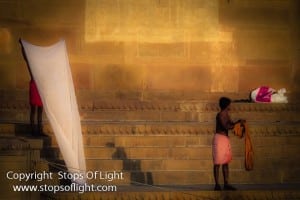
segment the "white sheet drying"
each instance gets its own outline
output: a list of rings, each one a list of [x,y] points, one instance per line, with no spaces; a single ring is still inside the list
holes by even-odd
[[[68,169],[69,173],[80,173],[84,175],[86,170],[86,166],[83,145],[80,118],[75,93],[68,57],[65,42],[63,39],[53,45],[44,47],[33,45],[23,40],[21,40],[32,74],[40,94],[43,104],[45,112],[52,128],[61,152]],[[78,183],[85,183],[85,178],[73,180]]]

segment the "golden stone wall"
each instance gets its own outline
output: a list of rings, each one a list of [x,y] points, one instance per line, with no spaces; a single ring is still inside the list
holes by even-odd
[[[268,85],[277,89],[284,87],[293,94],[300,91],[300,65],[299,46],[300,42],[299,19],[299,2],[295,0],[155,0],[63,0],[25,0],[0,0],[0,87],[1,91],[12,93],[16,91],[27,91],[28,87],[29,75],[23,58],[18,40],[23,38],[36,45],[50,45],[62,38],[66,40],[73,77],[77,93],[86,98],[95,97],[137,98],[146,99],[171,97],[177,99],[201,98],[201,94],[222,93],[244,94],[261,85]]]

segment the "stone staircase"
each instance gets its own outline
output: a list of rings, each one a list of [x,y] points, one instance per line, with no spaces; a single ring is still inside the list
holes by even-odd
[[[115,171],[124,173],[124,179],[111,181],[92,178],[88,180],[88,184],[114,184],[120,188],[140,185],[159,186],[179,186],[184,187],[192,185],[208,185],[211,190],[213,186],[211,143],[215,127],[214,120],[219,106],[213,101],[182,101],[178,102],[158,101],[143,102],[139,101],[95,101],[80,103],[80,110],[87,167],[87,171]],[[248,121],[252,141],[255,153],[254,170],[249,172],[244,170],[244,140],[231,135],[233,154],[233,160],[230,166],[230,179],[231,183],[238,186],[245,185],[300,185],[300,150],[299,146],[300,140],[300,126],[299,121],[300,103],[277,104],[233,103],[231,114],[233,119],[243,118]],[[27,137],[28,133],[24,124],[28,122],[28,107],[25,102],[1,102],[0,109],[1,118],[0,135],[15,135]],[[44,124],[44,131],[49,137],[44,140],[44,145],[41,154],[42,169],[55,171],[54,165],[57,170],[63,170],[63,164],[61,155],[51,129],[45,117]],[[60,199],[70,199],[77,195],[60,193]],[[183,197],[181,193],[176,199],[200,199],[198,198]],[[159,195],[166,195],[158,193],[152,199],[161,199]],[[87,199],[92,195],[91,193],[81,197]],[[225,199],[225,197],[216,198],[211,196],[211,199]],[[53,180],[53,184],[63,184]],[[102,199],[110,199],[108,192],[107,197]],[[298,192],[294,196],[300,197]],[[228,199],[235,199],[229,195]],[[206,198],[210,196],[208,191]],[[127,199],[131,199],[131,193]],[[270,192],[268,195],[273,196]]]
[[[214,131],[214,120],[218,107],[216,103],[206,102],[95,102],[93,106],[82,109],[83,131],[88,170],[121,171],[125,172],[125,181],[117,184],[141,183],[143,184],[168,185],[213,184],[211,153],[211,142]],[[255,170],[247,173],[244,169],[244,143],[241,139],[231,136],[234,159],[231,165],[231,181],[236,184],[258,184],[299,182],[294,173],[299,174],[299,159],[291,159],[290,155],[299,158],[300,149],[298,148],[300,129],[298,124],[299,104],[268,104],[234,103],[232,109],[232,115],[233,119],[243,118],[248,120],[255,152]],[[280,167],[274,169],[274,165]]]
[[[13,192],[13,185],[23,185],[36,183],[34,179],[30,179],[26,181],[22,181],[18,180],[19,176],[17,177],[12,174],[27,173],[43,170],[48,171],[48,167],[41,161],[40,152],[43,147],[43,141],[39,139],[32,138],[26,137],[22,137],[11,135],[5,135],[1,134],[0,139],[0,164],[1,162],[0,173],[1,180],[0,195],[1,193],[0,199],[39,199],[41,193],[37,192]],[[10,126],[6,124],[0,124],[1,133],[8,130]],[[55,182],[44,181],[43,184],[52,184]]]
[[[300,192],[295,189],[293,190],[257,190],[235,191],[223,191],[219,192],[211,191],[204,191],[200,188],[196,188],[192,191],[186,190],[181,191],[177,188],[173,189],[175,190],[165,192],[163,188],[162,191],[125,191],[121,192],[89,193],[80,194],[76,193],[59,193],[55,195],[49,195],[45,194],[42,198],[46,199],[61,200],[72,200],[76,199],[85,200],[95,199],[106,200],[121,200],[125,199],[132,200],[298,200],[300,196]]]

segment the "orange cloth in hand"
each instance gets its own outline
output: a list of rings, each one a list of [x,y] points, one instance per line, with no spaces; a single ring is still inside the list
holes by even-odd
[[[248,170],[248,171],[253,169],[254,165],[253,160],[254,154],[251,140],[248,129],[248,126],[246,122],[242,123],[240,122],[236,124],[235,123],[233,130],[234,135],[235,135],[241,138],[245,135],[245,169]]]

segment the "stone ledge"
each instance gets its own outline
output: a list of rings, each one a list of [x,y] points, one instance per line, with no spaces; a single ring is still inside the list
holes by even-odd
[[[300,199],[300,191],[295,189],[293,190],[262,190],[238,191],[220,191],[222,192],[212,191],[186,190],[174,187],[167,188],[161,187],[163,188],[158,187],[153,191],[149,190],[143,191],[143,188],[140,188],[136,187],[130,187],[126,189],[130,191],[110,192],[99,192],[95,193],[89,192],[83,194],[73,193],[58,193],[54,195],[52,194],[43,193],[42,196],[49,199],[54,198],[60,200],[69,200],[78,199],[85,200],[92,199],[111,200],[130,199],[141,200],[145,199],[150,200],[174,199],[187,200],[234,200],[238,199],[243,200],[270,200],[268,199],[277,200],[293,200]],[[158,190],[161,189],[161,191]]]
[[[148,123],[144,122],[137,124],[128,123],[124,122],[116,123],[111,123],[107,123],[91,125],[82,125],[82,131],[83,135],[115,135],[130,135],[134,136],[139,135],[139,136],[150,135],[161,136],[170,135],[183,135],[187,136],[200,135],[211,135],[215,133],[215,125],[211,123],[183,123],[185,122],[171,123],[164,122],[160,123]],[[300,136],[300,127],[296,124],[288,124],[280,123],[266,124],[260,123],[262,124],[249,124],[249,129],[251,136]],[[52,131],[49,129],[45,129],[46,134],[51,134]]]
[[[0,137],[0,154],[3,155],[17,155],[25,150],[29,150],[30,149],[30,145],[24,138],[8,137],[2,137],[4,136]]]
[[[120,100],[118,101],[87,101],[79,102],[79,109],[84,112],[85,111],[116,110],[123,111],[147,110],[170,111],[198,112],[215,112],[219,110],[218,102],[208,101],[200,101],[202,100],[194,101],[150,101],[126,100],[122,101]],[[262,111],[267,112],[277,112],[281,111],[300,112],[300,103],[237,103],[232,103],[232,112],[249,112],[253,111],[260,112]],[[13,110],[17,111],[22,110],[29,110],[30,107],[27,101],[2,101],[0,104],[0,110]]]

